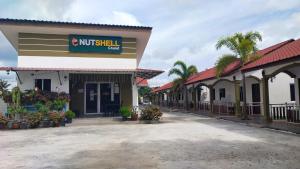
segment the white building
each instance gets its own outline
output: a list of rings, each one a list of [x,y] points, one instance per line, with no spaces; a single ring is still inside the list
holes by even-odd
[[[149,79],[163,72],[155,70],[138,69],[138,67],[151,34],[152,27],[109,25],[78,23],[42,21],[30,20],[4,19],[0,19],[0,30],[18,53],[18,60],[17,67],[1,67],[0,70],[16,73],[18,84],[22,91],[37,88],[44,91],[61,92],[67,92],[71,97],[70,108],[79,116],[97,114],[102,114],[119,111],[120,106],[138,106],[138,94],[136,82],[137,77]]]

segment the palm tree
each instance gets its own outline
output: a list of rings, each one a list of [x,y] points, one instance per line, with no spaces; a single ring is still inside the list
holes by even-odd
[[[173,80],[173,89],[174,91],[178,91],[178,90],[183,88],[184,86],[184,84],[189,77],[198,72],[196,66],[192,65],[188,66],[182,61],[179,60],[175,62],[172,69],[169,72],[168,76],[174,75],[178,76]],[[184,88],[185,94],[185,100],[186,108],[188,105],[188,99],[187,101],[188,95],[187,88]]]
[[[219,39],[216,45],[217,50],[223,47],[226,47],[234,53],[232,54],[225,54],[223,55],[217,60],[216,65],[217,76],[219,77],[227,66],[233,62],[239,60],[241,61],[241,66],[243,66],[248,62],[256,59],[260,57],[256,55],[257,47],[257,41],[262,41],[262,38],[259,32],[253,32],[251,31],[244,34],[242,33],[235,33],[234,35],[226,37]],[[246,112],[246,90],[245,75],[243,74],[242,80],[243,98],[243,104],[242,119],[248,119],[248,115]]]

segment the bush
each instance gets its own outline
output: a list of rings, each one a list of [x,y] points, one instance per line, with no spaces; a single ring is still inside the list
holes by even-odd
[[[61,111],[62,111],[66,103],[66,101],[64,100],[57,99],[53,101],[51,106],[52,110]]]
[[[31,128],[35,128],[39,126],[40,122],[41,121],[43,116],[42,113],[36,112],[38,113],[29,113],[27,116],[27,120]]]
[[[75,118],[75,113],[73,111],[69,110],[65,112],[65,117],[69,119],[71,119]]]
[[[42,113],[44,115],[42,116],[47,116],[48,112],[50,111],[49,106],[49,104],[52,104],[48,102],[48,104],[45,104],[41,102],[39,102],[35,104],[35,106],[38,112]]]
[[[121,107],[119,111],[123,118],[124,117],[128,117],[126,118],[130,117],[132,113],[129,107],[122,106],[124,107]]]
[[[141,113],[140,120],[159,120],[163,114],[158,107],[154,106],[147,106],[147,107],[143,109]]]
[[[55,124],[59,124],[64,118],[64,114],[63,114],[56,112],[50,112],[48,115],[50,120],[54,122]]]

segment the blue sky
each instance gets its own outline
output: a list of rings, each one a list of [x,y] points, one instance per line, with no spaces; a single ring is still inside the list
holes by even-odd
[[[0,0],[0,18],[7,18],[30,19],[82,22],[153,26],[153,31],[149,43],[143,57],[140,67],[165,70],[165,73],[151,80],[150,83],[153,87],[170,81],[173,77],[166,76],[168,71],[176,60],[182,60],[189,64],[193,64],[197,66],[200,71],[213,66],[217,58],[228,51],[222,50],[216,51],[215,44],[220,37],[232,34],[236,32],[259,31],[263,36],[263,40],[259,45],[260,48],[266,47],[275,43],[292,38],[296,39],[300,38],[300,0],[294,0],[214,0],[125,0],[104,1],[96,0],[5,0]],[[0,66],[15,66],[17,61],[17,54],[9,43],[1,33],[0,36]],[[2,73],[0,77],[8,80],[13,83],[14,79],[13,75],[8,76]]]

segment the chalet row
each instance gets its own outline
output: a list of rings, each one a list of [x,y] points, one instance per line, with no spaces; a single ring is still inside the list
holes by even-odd
[[[290,115],[295,116],[299,120],[299,105],[300,90],[299,86],[300,70],[300,39],[291,39],[257,51],[260,58],[254,61],[249,62],[242,66],[240,61],[234,62],[227,66],[220,77],[216,77],[216,68],[214,67],[204,70],[190,77],[185,83],[183,88],[179,90],[174,90],[172,82],[165,84],[160,87],[153,89],[153,94],[152,102],[159,105],[177,108],[184,108],[188,110],[193,110],[199,112],[208,112],[212,114],[229,115],[235,115],[239,116],[243,108],[242,76],[245,75],[246,83],[246,112],[251,116],[262,116],[269,120],[274,120],[287,119],[291,111],[298,113]]]

